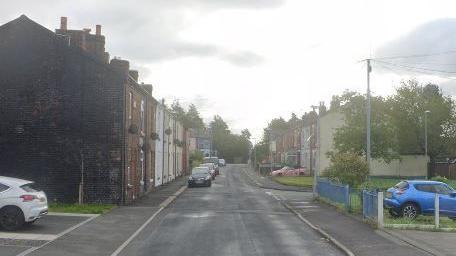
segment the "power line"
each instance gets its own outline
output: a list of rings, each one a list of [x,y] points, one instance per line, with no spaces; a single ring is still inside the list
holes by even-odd
[[[398,75],[401,75],[393,69],[394,68],[387,66],[389,65],[397,67],[397,68],[405,70],[423,74],[428,75],[436,75],[443,78],[451,80],[456,80],[456,78],[451,76],[446,76],[439,73],[437,75],[436,71],[432,71],[432,70],[415,67],[408,66],[404,65],[400,65],[393,63],[381,61],[374,61],[382,67],[385,68]],[[447,71],[443,73],[448,73],[451,71]],[[451,72],[452,74],[456,74],[456,72]],[[441,70],[437,71],[441,73]]]
[[[383,63],[385,64],[403,68],[408,69],[416,70],[420,71],[426,71],[442,73],[451,74],[456,74],[456,71],[452,71],[435,69],[420,67],[404,65],[391,62],[382,61],[378,60],[373,60],[376,62]]]
[[[448,54],[456,54],[456,50],[450,50],[448,51],[435,53],[425,54],[406,55],[398,56],[391,56],[387,57],[371,58],[374,60],[393,59],[399,59],[412,58],[416,58],[427,57],[443,55]]]

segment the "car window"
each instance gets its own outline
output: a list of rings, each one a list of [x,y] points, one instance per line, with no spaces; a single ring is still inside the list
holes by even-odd
[[[435,193],[434,187],[432,185],[428,184],[415,184],[414,187],[419,191],[431,193]]]
[[[7,191],[5,190],[9,189],[9,186],[5,185],[0,183],[0,192]]]
[[[28,183],[30,184],[27,184],[20,186],[24,191],[29,192],[38,192],[39,190],[35,188],[34,184],[32,183]]]
[[[409,183],[405,181],[402,181],[400,182],[394,186],[395,188],[400,189],[408,189],[409,187]]]
[[[208,173],[208,169],[206,168],[195,168],[192,170],[192,174],[206,174]]]
[[[435,192],[441,194],[447,195],[451,193],[452,192],[454,191],[447,186],[443,184],[438,184],[436,185],[432,185],[434,189]]]

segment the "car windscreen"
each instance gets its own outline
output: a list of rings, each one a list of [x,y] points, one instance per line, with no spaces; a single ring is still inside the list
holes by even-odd
[[[196,168],[192,170],[192,174],[208,174],[208,169],[206,168]]]
[[[36,188],[35,184],[31,183],[27,183],[29,184],[25,184],[21,186],[20,187],[20,188],[27,192],[37,192],[40,190]]]

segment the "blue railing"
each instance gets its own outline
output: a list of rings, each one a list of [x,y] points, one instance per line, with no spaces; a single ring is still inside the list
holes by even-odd
[[[317,182],[317,192],[319,197],[332,201],[333,203],[342,204],[348,211],[350,208],[350,201],[349,186],[347,185],[333,183],[327,180],[323,179],[318,179]]]
[[[377,211],[378,211],[377,207],[378,203],[378,199],[377,192],[373,191],[371,191],[363,190],[363,217],[369,219],[376,219],[377,217]]]

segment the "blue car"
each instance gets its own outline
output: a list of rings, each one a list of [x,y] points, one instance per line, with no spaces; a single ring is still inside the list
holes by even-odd
[[[401,217],[414,218],[421,214],[422,215],[430,215],[434,214],[435,207],[435,193],[439,194],[439,200],[440,214],[443,216],[447,216],[456,221],[456,192],[448,185],[442,182],[423,180],[408,180],[406,181],[401,181],[393,187],[388,189],[385,195],[384,202],[384,206],[393,217]]]

